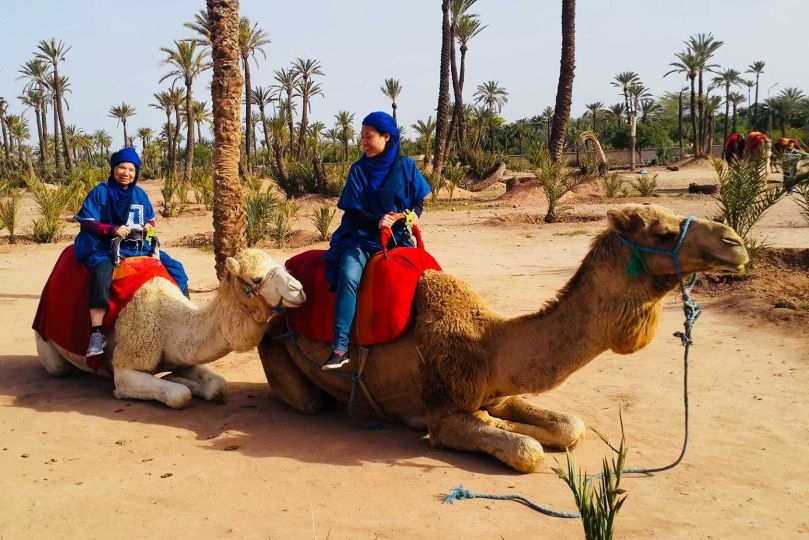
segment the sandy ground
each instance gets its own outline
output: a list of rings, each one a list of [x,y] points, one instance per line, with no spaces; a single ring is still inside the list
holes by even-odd
[[[0,373],[0,538],[355,538],[582,538],[580,521],[546,517],[517,502],[477,499],[442,505],[442,497],[459,483],[479,494],[518,495],[555,510],[576,511],[570,491],[551,471],[519,475],[489,456],[432,449],[422,433],[394,424],[370,431],[340,408],[310,418],[296,415],[270,394],[256,351],[228,355],[211,366],[230,381],[229,399],[222,406],[196,400],[188,410],[173,411],[158,403],[115,400],[111,380],[92,376],[48,377],[37,361],[31,325],[41,290],[65,241],[56,245],[0,245]],[[684,462],[672,470],[648,476],[625,476],[627,499],[617,521],[618,538],[791,538],[809,535],[806,422],[809,411],[809,330],[804,323],[775,322],[710,298],[695,298],[705,309],[695,328],[689,366],[690,430]],[[467,280],[498,311],[513,316],[538,309],[573,273],[595,233],[604,226],[604,212],[622,201],[582,196],[573,213],[601,218],[548,225],[527,223],[514,217],[545,212],[544,202],[535,191],[499,198],[482,207],[458,202],[454,210],[426,211],[422,221],[425,243],[446,270]],[[628,467],[658,467],[675,461],[683,443],[683,346],[671,334],[683,327],[682,308],[673,294],[667,301],[660,331],[648,348],[627,357],[607,352],[573,376],[565,386],[532,400],[582,417],[588,425],[618,440],[618,410],[622,407],[629,451]],[[193,301],[203,302],[216,284],[212,253],[175,244],[183,236],[212,230],[210,213],[198,212],[158,223],[159,231],[170,253],[184,262],[190,276]],[[682,194],[689,181],[710,182],[713,174],[704,168],[659,172],[660,197],[647,198],[689,215],[712,216],[716,203],[708,196]],[[775,247],[809,247],[809,231],[792,200],[783,200],[755,229]],[[592,432],[573,455],[588,472],[597,472],[609,450]],[[268,250],[281,261],[307,247]],[[298,228],[315,230],[307,217],[301,217]],[[551,453],[548,462],[565,461],[564,453]],[[158,206],[157,186],[148,186]]]

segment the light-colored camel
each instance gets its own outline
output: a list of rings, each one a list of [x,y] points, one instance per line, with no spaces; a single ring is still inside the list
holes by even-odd
[[[494,312],[461,280],[445,273],[428,271],[419,280],[414,303],[415,325],[398,341],[373,347],[368,354],[361,380],[383,415],[427,431],[432,446],[489,453],[520,472],[536,472],[544,461],[543,445],[558,448],[574,447],[585,435],[584,422],[573,416],[538,408],[519,395],[550,391],[605,350],[627,355],[648,345],[657,329],[664,297],[678,284],[670,255],[643,254],[646,272],[634,277],[626,272],[632,251],[622,239],[639,245],[672,250],[687,219],[656,205],[632,205],[608,212],[608,228],[597,237],[577,272],[557,295],[536,313],[507,319]],[[294,341],[287,336],[283,317],[272,320],[258,350],[273,393],[301,413],[314,413],[320,409],[324,392],[347,404],[352,388],[351,378],[323,372],[319,366],[329,355],[329,345],[298,337]],[[741,239],[730,227],[705,219],[694,219],[688,227],[677,257],[682,274],[711,270],[741,272],[749,259]],[[351,349],[352,363],[341,369],[343,375],[363,364],[359,350]],[[365,394],[357,389],[354,407],[371,410]]]
[[[227,389],[227,381],[200,364],[212,362],[232,351],[244,351],[256,346],[262,338],[268,321],[276,308],[298,306],[306,300],[301,284],[265,252],[255,249],[246,249],[236,256],[226,258],[226,271],[214,298],[202,306],[197,306],[182,295],[177,287],[164,278],[156,277],[144,284],[122,310],[108,339],[105,362],[114,379],[116,397],[160,401],[175,409],[186,407],[194,394],[206,400],[224,399]],[[38,355],[46,371],[53,376],[66,376],[74,367],[91,372],[85,357],[68,352],[57,344],[36,334]],[[164,372],[170,372],[161,378],[153,375]]]
[[[775,164],[771,162],[772,152],[772,146],[770,138],[764,133],[753,131],[748,134],[746,138],[746,144],[743,155],[744,159],[751,162],[756,162],[763,159],[766,173],[773,172],[772,167]]]

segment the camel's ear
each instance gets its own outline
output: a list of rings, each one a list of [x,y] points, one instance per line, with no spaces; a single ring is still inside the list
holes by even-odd
[[[644,228],[646,224],[642,216],[634,209],[618,209],[608,211],[608,221],[612,227],[618,232],[624,234],[633,232]]]
[[[227,257],[225,262],[225,266],[228,271],[233,275],[239,276],[240,272],[240,264],[237,259],[231,257]]]

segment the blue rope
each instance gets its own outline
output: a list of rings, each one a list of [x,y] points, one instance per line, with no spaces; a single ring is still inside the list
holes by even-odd
[[[665,471],[673,468],[681,462],[685,455],[688,443],[689,421],[688,383],[688,356],[690,346],[693,342],[691,338],[692,328],[701,312],[701,306],[693,301],[689,294],[696,282],[696,277],[692,274],[688,280],[688,284],[684,283],[677,256],[689,227],[695,216],[690,216],[684,221],[677,243],[671,251],[640,245],[618,234],[619,239],[632,250],[632,257],[641,252],[660,254],[666,255],[672,258],[681,293],[685,318],[683,332],[675,332],[674,336],[680,338],[684,349],[684,382],[683,386],[684,418],[684,437],[681,452],[674,462],[664,466],[653,468],[624,468],[620,473],[641,474],[648,474]],[[539,505],[520,495],[499,495],[483,494],[472,492],[459,485],[451,490],[443,499],[443,504],[451,504],[458,500],[478,498],[497,500],[510,500],[521,503],[532,509],[550,517],[565,518],[581,518],[581,513],[562,512],[549,509]],[[603,477],[604,473],[598,473],[586,479],[588,483]],[[640,262],[644,270],[648,273],[648,269],[641,257]]]

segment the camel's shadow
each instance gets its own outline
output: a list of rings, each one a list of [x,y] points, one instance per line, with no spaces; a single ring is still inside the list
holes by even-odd
[[[113,382],[107,378],[82,373],[60,378],[48,377],[35,356],[0,356],[0,396],[10,396],[7,405],[42,412],[72,412],[109,420],[173,427],[194,432],[200,446],[217,451],[233,451],[256,457],[281,457],[312,463],[358,466],[366,462],[392,464],[429,470],[437,468],[457,468],[474,473],[499,475],[516,473],[488,455],[432,448],[423,433],[397,423],[382,423],[379,419],[357,412],[352,416],[344,406],[336,406],[314,416],[299,415],[273,396],[267,383],[229,381],[228,401],[224,404],[208,403],[196,398],[186,410],[173,410],[158,402],[116,399],[113,395]]]

